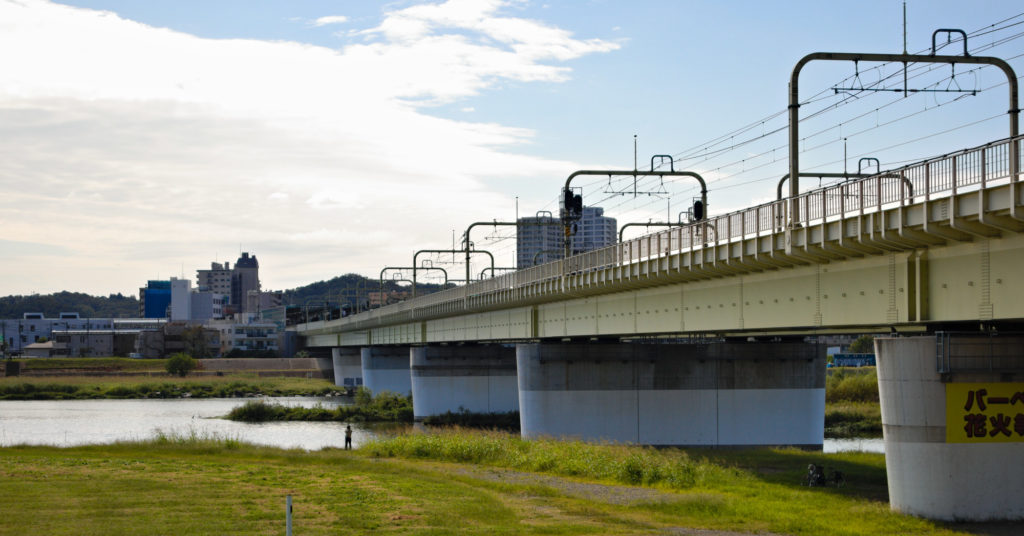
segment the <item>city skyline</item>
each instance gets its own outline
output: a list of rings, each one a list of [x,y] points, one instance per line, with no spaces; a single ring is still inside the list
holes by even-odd
[[[780,7],[760,3],[640,2],[626,6],[594,1],[558,5],[509,0],[338,4],[334,2],[181,2],[166,6],[116,0],[0,1],[0,48],[19,51],[0,58],[0,295],[72,291],[133,294],[146,280],[193,274],[213,261],[232,261],[244,250],[260,256],[264,288],[289,289],[352,272],[374,279],[383,266],[407,265],[417,249],[457,246],[466,227],[475,221],[508,220],[554,210],[565,177],[579,168],[646,168],[652,154],[670,154],[708,179],[711,215],[774,199],[775,179],[785,172],[785,152],[769,134],[785,121],[771,115],[785,110],[787,80],[796,60],[814,51],[901,52],[903,3],[876,1],[851,6],[800,2]],[[861,156],[878,156],[884,168],[1005,137],[1006,91],[994,70],[944,69],[919,83],[978,92],[916,95],[889,107],[872,101],[897,97],[866,95],[803,133],[827,132],[804,147],[803,168],[820,170],[855,169]],[[961,28],[972,33],[970,48],[1006,59],[1024,74],[1019,8],[994,2],[967,7],[955,2],[907,2],[907,50],[925,51],[936,28]],[[695,194],[690,183],[648,185],[646,198],[617,197],[617,184],[582,183],[587,206],[601,206],[622,225],[631,221],[674,220]],[[833,103],[826,90],[838,81],[868,86],[894,73],[844,64],[805,69],[806,97],[821,94],[820,109]],[[516,247],[506,231],[484,228],[472,240],[508,258],[496,264],[509,267]],[[720,136],[727,140],[765,136],[765,145],[739,146],[721,158],[715,150],[694,150]]]

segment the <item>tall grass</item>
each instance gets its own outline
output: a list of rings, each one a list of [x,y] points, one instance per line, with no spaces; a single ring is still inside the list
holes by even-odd
[[[413,409],[411,397],[403,396],[387,391],[372,396],[368,390],[360,389],[356,396],[354,405],[329,408],[318,405],[311,408],[287,406],[274,402],[268,402],[261,400],[254,400],[232,409],[226,417],[230,420],[246,422],[287,421],[330,421],[353,422],[413,422]]]
[[[825,437],[834,438],[849,438],[882,437],[882,429],[880,404],[867,402],[850,402],[844,401],[830,404],[826,407],[825,418]]]
[[[837,438],[882,437],[882,428],[877,379],[877,371],[873,366],[863,368],[842,368],[832,369],[826,379],[825,437]]]
[[[520,413],[516,411],[483,413],[471,412],[461,408],[456,412],[448,411],[440,415],[428,416],[422,419],[423,424],[430,426],[457,426],[469,428],[496,429],[513,432],[519,432],[521,427]]]
[[[199,431],[194,428],[190,428],[186,431],[166,431],[158,429],[154,438],[143,442],[129,442],[121,444],[144,444],[153,447],[185,447],[202,449],[209,452],[218,452],[224,450],[237,450],[246,445],[238,436],[229,436],[207,431]]]
[[[866,367],[859,369],[848,369],[842,368],[834,369],[826,379],[826,402],[832,403],[841,402],[879,402],[876,368]]]
[[[524,471],[545,472],[567,476],[590,478],[633,485],[643,484],[680,489],[700,488],[721,484],[733,484],[748,480],[749,476],[738,470],[713,464],[704,459],[695,460],[682,450],[556,440],[547,438],[527,439],[501,432],[473,432],[456,428],[448,428],[426,433],[409,433],[371,441],[360,448],[361,452],[378,457],[397,457],[436,460],[506,467]]]

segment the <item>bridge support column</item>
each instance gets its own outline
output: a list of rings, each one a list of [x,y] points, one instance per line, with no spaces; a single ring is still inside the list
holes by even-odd
[[[825,347],[801,343],[628,344],[539,344],[516,345],[522,433],[525,438],[547,435],[654,445],[717,446],[790,445],[820,449],[823,443]]]
[[[519,410],[519,398],[517,385],[515,348],[501,345],[483,345],[479,346],[413,347],[410,352],[414,414],[416,419],[443,414],[448,411],[457,412],[461,409],[478,413],[501,413]]]
[[[362,385],[362,375],[361,352],[359,348],[351,347],[341,347],[337,348],[332,348],[332,360],[335,380],[335,385],[341,386],[352,387]]]
[[[1024,505],[1020,493],[1024,473],[1024,378],[1024,337],[989,337],[984,334],[876,339],[875,344],[890,503],[892,510],[940,520],[1024,520]]]
[[[385,391],[391,391],[403,395],[411,394],[410,361],[410,348],[406,346],[389,347],[385,346],[361,348],[361,365],[363,377],[363,384],[375,394]]]

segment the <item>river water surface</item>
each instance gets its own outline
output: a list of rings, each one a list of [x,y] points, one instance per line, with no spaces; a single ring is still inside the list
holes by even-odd
[[[345,423],[332,422],[279,422],[252,424],[222,419],[231,409],[244,403],[246,399],[173,399],[0,401],[0,447],[20,444],[66,446],[152,439],[162,434],[193,435],[234,439],[250,443],[287,448],[317,450],[326,447],[343,447]],[[882,439],[826,440],[824,446],[824,452],[856,450],[884,452]],[[319,404],[329,408],[352,403],[349,398],[294,397],[280,397],[263,399],[287,405],[310,407]],[[393,426],[380,428],[354,423],[353,441],[355,448]]]

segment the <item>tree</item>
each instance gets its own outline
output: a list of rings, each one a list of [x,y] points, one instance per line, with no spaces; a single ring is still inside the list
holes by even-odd
[[[873,336],[869,335],[862,335],[853,341],[849,348],[850,353],[867,353],[874,354]]]
[[[199,359],[211,357],[212,352],[210,351],[209,342],[210,339],[205,329],[200,325],[185,328],[182,334],[182,339],[185,351],[189,355]]]
[[[189,355],[185,353],[175,353],[170,356],[166,363],[166,369],[169,374],[185,377],[188,373],[197,368],[198,362]]]

